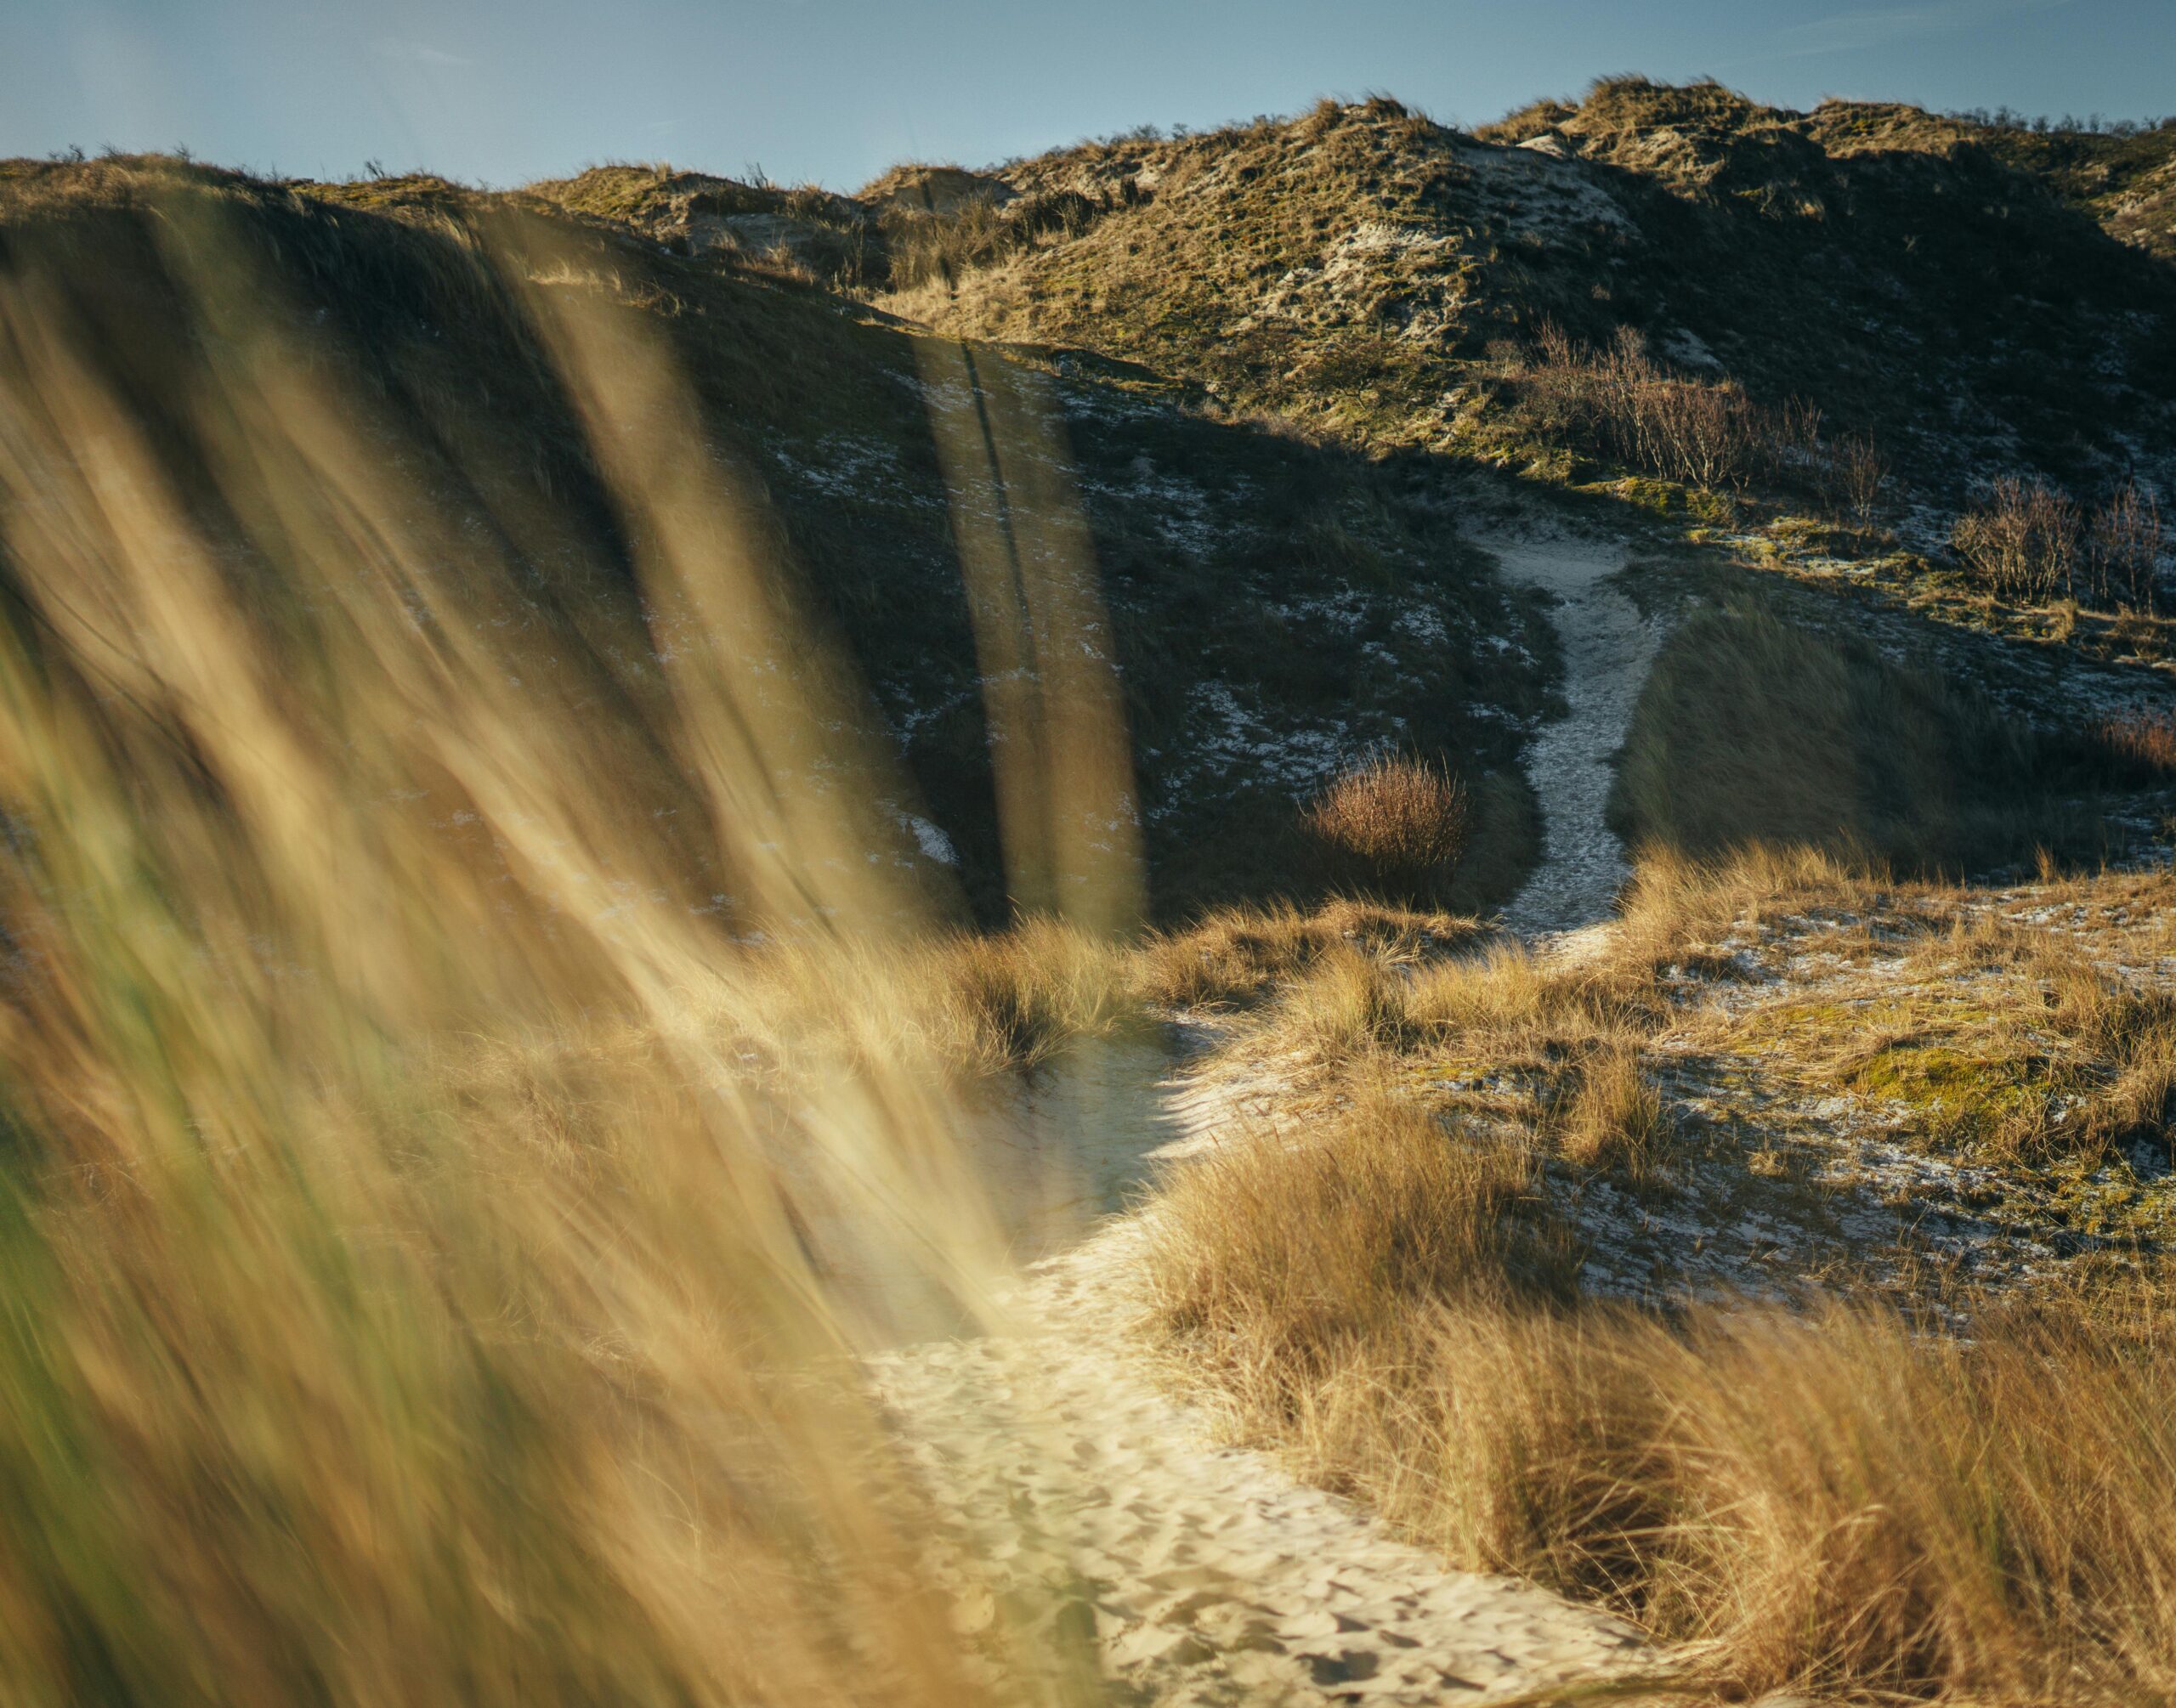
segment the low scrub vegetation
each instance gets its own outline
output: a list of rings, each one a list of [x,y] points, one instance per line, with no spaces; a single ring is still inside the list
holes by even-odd
[[[1544,325],[1521,385],[1538,427],[1547,434],[1568,440],[1618,465],[1704,489],[1804,481],[1825,471],[1828,458],[1819,436],[1819,411],[1804,404],[1763,405],[1729,382],[1711,382],[1675,376],[1652,356],[1641,335],[1628,327],[1599,351],[1579,344],[1554,325]]]
[[[2098,728],[2100,740],[2117,759],[2135,766],[2150,777],[2160,778],[2176,778],[2176,715],[2169,713],[2135,713],[2104,721]]]
[[[1732,381],[1688,377],[1655,359],[1638,330],[1622,326],[1608,345],[1599,349],[1580,344],[1553,324],[1544,324],[1517,381],[1522,406],[1533,427],[1545,438],[1569,444],[1619,467],[1703,490],[1786,488],[1809,492],[1863,525],[1873,521],[1890,474],[1890,463],[1870,433],[1861,430],[1824,439],[1819,408],[1798,399],[1770,404],[1755,399]]]
[[[1983,500],[1958,520],[1951,535],[1952,548],[1975,579],[2002,597],[2041,603],[2060,597],[2088,602],[2104,609],[2125,607],[2151,614],[2159,603],[2159,579],[2166,536],[2155,495],[2134,482],[2127,483],[2100,504],[2088,508],[2043,481],[2008,475],[1997,480]]]
[[[1439,763],[1399,754],[1384,754],[1344,773],[1307,806],[1303,816],[1303,827],[1331,885],[1410,902],[1438,896],[1448,886],[1467,844],[1470,810],[1466,787]]]
[[[1580,1297],[1572,1283],[1579,1247],[1550,1169],[1668,1168],[1662,1099],[1639,1051],[1686,1017],[1674,984],[1726,930],[1758,940],[1760,919],[1794,920],[1879,917],[1904,940],[1872,953],[1987,968],[2023,1026],[2053,1025],[2107,1077],[2107,1098],[2136,1111],[2168,1094],[2165,1006],[2115,988],[2054,933],[1974,911],[1963,891],[1898,889],[1884,877],[1802,851],[1706,868],[1651,863],[1642,870],[1618,939],[1596,959],[1548,962],[1513,949],[1383,976],[1370,991],[1350,967],[1262,1015],[1263,1035],[1289,1040],[1323,1031],[1321,1005],[1339,991],[1352,1017],[1333,1095],[1305,1123],[1171,1172],[1150,1216],[1142,1300],[1174,1380],[1216,1400],[1241,1432],[1465,1566],[1521,1572],[1610,1603],[1684,1649],[1692,1672],[1716,1688],[2110,1703],[2157,1698],[2176,1687],[2176,1623],[2162,1587],[2176,1572],[2176,1393],[2167,1355],[2176,1307],[2150,1261],[2122,1279],[2051,1284],[2030,1298],[1952,1297],[1969,1336],[1875,1303],[1678,1304],[1666,1315]],[[1415,1089],[1442,1074],[1524,1084],[1524,1119],[1476,1120]],[[2149,877],[2056,891],[2111,919],[2141,919],[2166,880]],[[2136,1129],[2166,1133],[2164,1101]]]

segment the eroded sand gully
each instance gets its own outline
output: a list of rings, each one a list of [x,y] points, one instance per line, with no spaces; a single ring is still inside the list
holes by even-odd
[[[1011,1139],[1024,1246],[1057,1253],[1031,1267],[1011,1302],[1008,1332],[902,1348],[870,1360],[871,1381],[949,1524],[931,1544],[931,1568],[955,1592],[966,1632],[994,1631],[1011,1596],[1091,1650],[1119,1700],[1159,1705],[1488,1700],[1654,1665],[1635,1631],[1607,1615],[1517,1580],[1448,1570],[1349,1503],[1300,1483],[1266,1456],[1218,1444],[1210,1419],[1155,1388],[1124,1355],[1119,1275],[1147,1233],[1140,1214],[1095,1224],[1163,1157],[1213,1144],[1266,1113],[1278,1092],[1275,1076],[1210,1087],[1173,1068],[1091,1053],[1074,1072],[1030,1097]],[[1541,733],[1532,764],[1546,825],[1545,859],[1505,916],[1522,936],[1565,932],[1604,918],[1625,870],[1623,852],[1602,821],[1610,755],[1621,741],[1655,638],[1629,601],[1601,582],[1622,563],[1621,551],[1579,543],[1489,543],[1510,577],[1550,588],[1566,653],[1570,715]],[[1151,1107],[1123,1087],[1154,1083]]]

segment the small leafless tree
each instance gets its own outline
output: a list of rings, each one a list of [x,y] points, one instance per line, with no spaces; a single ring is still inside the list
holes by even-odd
[[[2086,532],[2086,563],[2090,592],[2100,602],[2150,612],[2156,608],[2159,566],[2165,542],[2164,524],[2154,495],[2134,481],[2128,481],[2094,512]]]
[[[1890,470],[1872,434],[1862,431],[1843,435],[1830,449],[1828,464],[1832,489],[1850,515],[1862,526],[1872,520]]]
[[[2041,601],[2077,591],[2083,523],[2077,504],[2066,495],[2037,479],[2011,475],[1996,480],[1986,501],[1958,519],[1952,532],[1951,546],[1969,570],[1995,591],[2012,599]]]

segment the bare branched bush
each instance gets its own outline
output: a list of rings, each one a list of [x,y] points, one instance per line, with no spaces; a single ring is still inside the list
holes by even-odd
[[[2082,521],[2074,501],[2042,481],[2007,475],[1996,481],[1985,501],[1958,518],[1952,531],[1951,546],[1970,572],[1998,595],[2015,599],[2042,601],[2073,591],[2077,574]]]
[[[2159,568],[2167,534],[2154,494],[2128,481],[2094,512],[2086,531],[2086,560],[2091,592],[2101,603],[2150,611],[2156,607]]]
[[[1470,804],[1464,783],[1440,765],[1410,756],[1386,754],[1347,772],[1312,802],[1303,815],[1303,827],[1334,882],[1390,896],[1410,899],[1431,893],[1447,882],[1466,845]]]
[[[1834,443],[1828,455],[1832,484],[1836,498],[1854,518],[1862,524],[1871,521],[1878,504],[1881,491],[1889,472],[1887,462],[1870,433],[1860,432],[1844,435]]]
[[[1884,469],[1867,438],[1851,454],[1822,443],[1819,408],[1798,398],[1771,405],[1757,402],[1731,380],[1712,382],[1677,376],[1652,357],[1639,331],[1624,326],[1604,350],[1581,345],[1552,323],[1544,323],[1537,336],[1533,359],[1525,373],[1526,396],[1545,428],[1620,463],[1703,489],[1748,487],[1763,482],[1797,482],[1826,490],[1844,478],[1842,464],[1858,455],[1857,485],[1870,508]]]

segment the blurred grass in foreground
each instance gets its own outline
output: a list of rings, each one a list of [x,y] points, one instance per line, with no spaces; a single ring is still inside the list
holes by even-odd
[[[0,1200],[0,1663],[12,1701],[644,1702],[975,1700],[910,1551],[923,1522],[852,1377],[863,1339],[980,1312],[999,1232],[954,1149],[955,1072],[1012,1049],[1004,1003],[928,970],[927,918],[869,817],[881,764],[847,680],[797,615],[731,471],[711,454],[673,373],[574,256],[540,252],[518,229],[475,264],[511,295],[584,424],[642,577],[638,618],[588,651],[538,614],[501,540],[550,534],[549,501],[476,472],[500,513],[456,513],[429,477],[490,447],[417,443],[201,203],[157,211],[162,259],[190,317],[149,395],[60,263],[20,246],[0,274],[0,797],[4,802]],[[1091,867],[1078,916],[1117,924],[1132,893],[1125,847]],[[1084,750],[1074,727],[1072,765],[1102,789],[1123,778],[1123,754]],[[1046,806],[1020,858],[1052,858]],[[747,1070],[751,1037],[783,1045]]]

